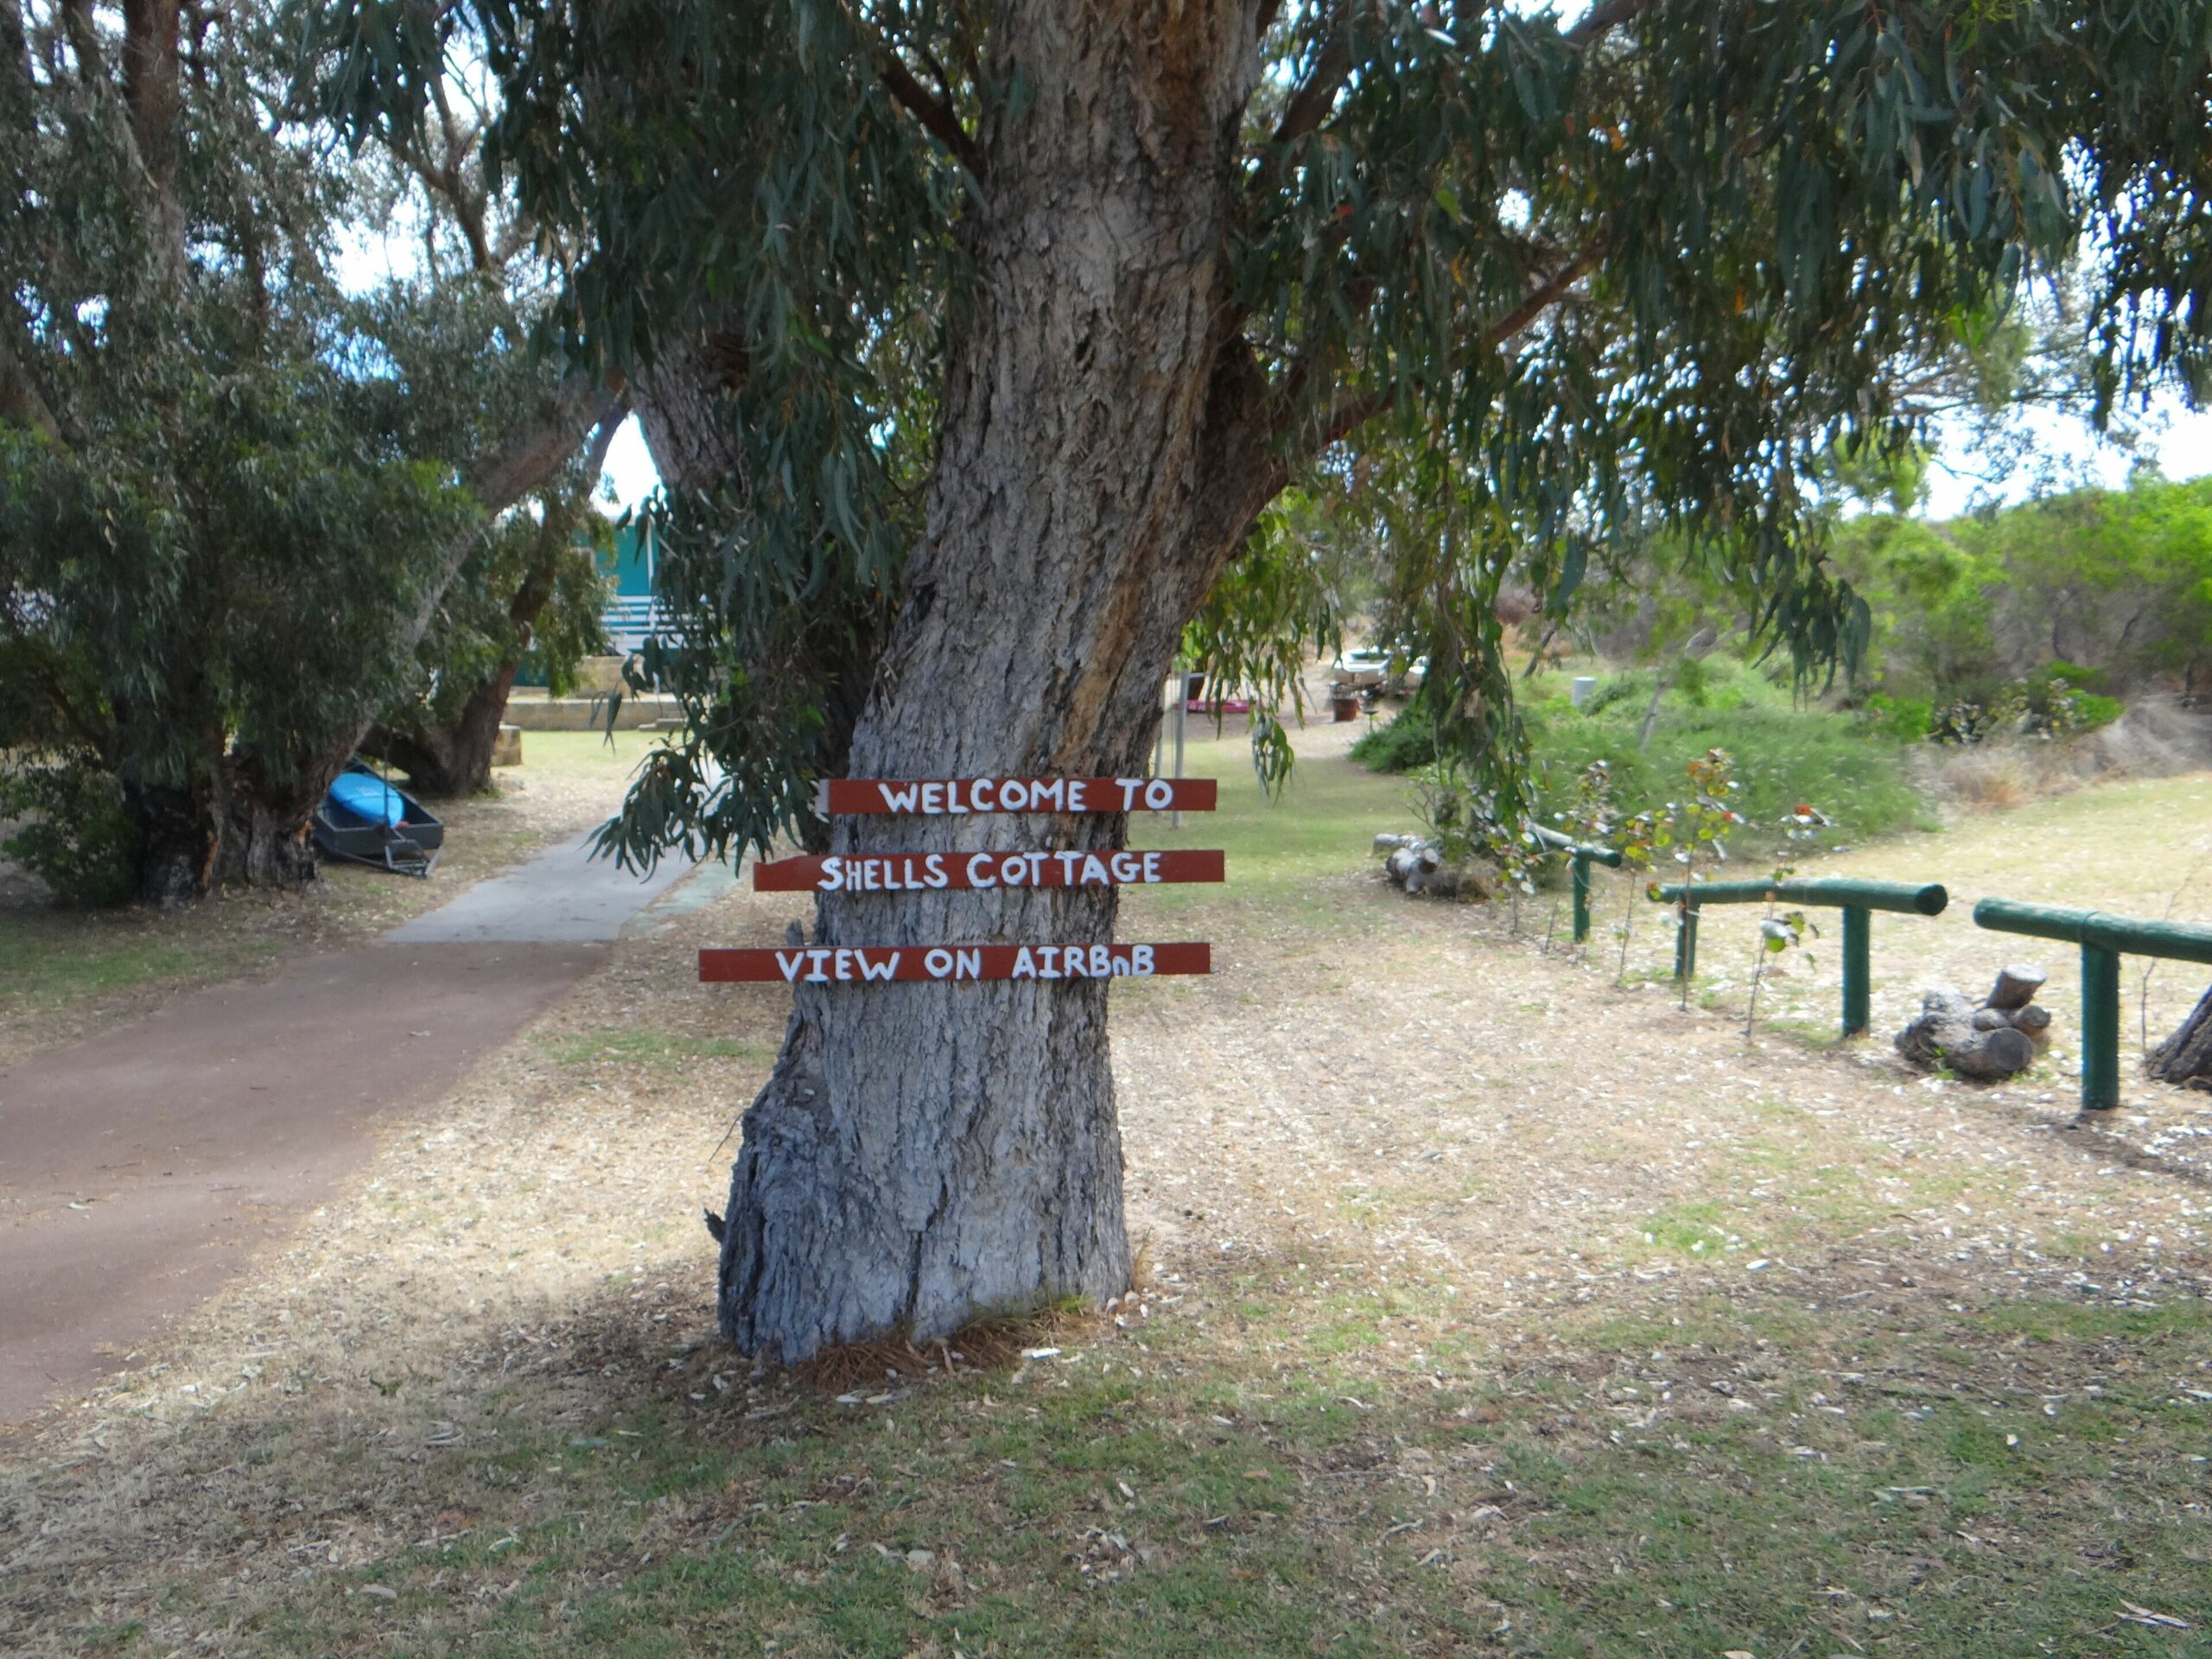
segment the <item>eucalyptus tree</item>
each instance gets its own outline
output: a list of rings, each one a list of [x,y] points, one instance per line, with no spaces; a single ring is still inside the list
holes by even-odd
[[[488,518],[553,480],[619,399],[586,378],[555,378],[517,353],[494,353],[498,391],[402,372],[399,327],[482,342],[468,295],[454,285],[422,285],[365,300],[347,292],[334,267],[361,199],[359,179],[289,99],[297,37],[272,5],[7,3],[0,12],[0,658],[12,683],[1,745],[33,798],[49,808],[105,801],[123,826],[109,841],[147,899],[180,900],[232,881],[288,886],[314,874],[305,830],[313,805],[377,713],[410,689],[414,652]]]
[[[1141,771],[1178,640],[1282,491],[1380,459],[1422,512],[1393,548],[1429,644],[1444,741],[1459,753],[1510,757],[1516,734],[1494,600],[1514,551],[1547,602],[1564,601],[1624,512],[1663,525],[1806,664],[1849,651],[1865,613],[1822,560],[1808,482],[1820,457],[1911,442],[1908,376],[2091,238],[2102,276],[2088,320],[2112,399],[2205,367],[2208,8],[2199,0],[1990,5],[1959,0],[1602,0],[1576,18],[1472,0],[1134,0],[1127,5],[802,0],[772,7],[677,0],[381,0],[343,7],[329,24],[353,48],[327,92],[364,129],[423,121],[426,70],[462,34],[501,92],[490,150],[527,207],[586,247],[560,313],[569,350],[611,372],[676,362],[712,324],[727,475],[656,512],[684,625],[662,665],[692,705],[691,733],[644,779],[613,840],[633,855],[690,837],[758,848],[797,833],[849,852],[1118,845],[1124,823],[1093,818],[813,822],[810,788],[826,765],[886,778]],[[1122,1289],[1129,1268],[1102,983],[798,987],[783,1052],[746,1118],[721,1245],[721,1319],[735,1343],[788,1358],[888,1329],[937,1337],[982,1312]],[[1115,925],[1110,890],[823,897],[815,942],[896,945],[973,938],[1096,942]]]

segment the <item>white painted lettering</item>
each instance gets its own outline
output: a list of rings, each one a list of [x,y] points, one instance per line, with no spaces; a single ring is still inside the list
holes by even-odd
[[[1086,885],[1109,885],[1111,878],[1104,862],[1095,855],[1087,855],[1084,861],[1083,882]]]
[[[1073,886],[1077,884],[1077,867],[1084,855],[1078,851],[1062,851],[1048,855],[1058,860],[1060,865],[1061,880],[1064,885]]]
[[[1092,977],[1109,977],[1114,970],[1114,952],[1109,945],[1100,944],[1090,946],[1090,974]]]
[[[1112,878],[1116,883],[1126,884],[1137,881],[1142,866],[1136,855],[1124,851],[1112,854],[1109,860]]]
[[[942,947],[933,947],[927,950],[925,957],[925,969],[933,979],[944,979],[954,971],[955,959],[952,952]]]
[[[1062,953],[1062,961],[1066,977],[1089,977],[1087,955],[1084,947],[1077,945],[1064,947]]]
[[[982,969],[982,952],[978,947],[957,950],[955,954],[955,978],[980,979]]]
[[[831,954],[828,949],[812,948],[806,952],[810,961],[810,967],[805,977],[808,982],[817,983],[828,982],[829,977],[824,967]]]
[[[925,880],[927,887],[933,889],[941,889],[948,887],[949,878],[942,855],[930,854],[925,859]]]
[[[1136,792],[1145,781],[1141,779],[1116,778],[1114,781],[1122,793],[1122,810],[1126,811],[1132,810],[1135,805]]]
[[[804,963],[807,953],[804,950],[787,952],[779,950],[774,953],[778,966],[786,982],[795,982]]]
[[[842,891],[845,884],[844,860],[838,856],[831,855],[824,860],[822,884],[823,890],[831,892]]]
[[[1033,961],[1030,948],[1020,947],[1009,974],[1009,979],[1037,978],[1038,971]]]
[[[921,810],[926,814],[943,814],[945,810],[944,800],[944,785],[939,783],[923,784],[920,790]]]
[[[1167,807],[1173,798],[1173,788],[1168,780],[1155,779],[1147,782],[1145,786],[1145,801],[1147,807],[1156,810]]]
[[[1046,980],[1059,980],[1062,976],[1058,965],[1058,948],[1052,945],[1041,945],[1036,948],[1042,964],[1039,970],[1039,977]]]
[[[1129,947],[1132,975],[1135,976],[1152,976],[1154,971],[1154,951],[1151,944],[1135,944]]]
[[[973,780],[970,785],[969,796],[972,810],[978,812],[987,812],[995,810],[994,798],[996,786],[991,779],[982,778]]]
[[[848,948],[839,948],[836,950],[834,971],[836,979],[841,982],[850,982],[853,978],[853,951]]]
[[[1087,788],[1088,780],[1081,779],[1068,779],[1066,802],[1068,810],[1072,812],[1088,811]]]
[[[880,794],[890,811],[899,813],[912,812],[915,807],[918,791],[913,785],[908,785],[903,790],[887,783],[880,783],[878,786]]]
[[[888,953],[888,961],[871,963],[865,950],[858,952],[859,963],[864,980],[878,982],[888,982],[894,978],[901,953],[895,950]]]
[[[1034,781],[1031,786],[1031,798],[1033,808],[1039,810],[1050,810],[1057,811],[1064,809],[1065,802],[1065,780],[1058,779]]]
[[[1017,887],[1031,883],[1032,872],[1027,860],[1019,854],[1005,856],[1000,867],[1000,876],[1002,882],[1008,887]]]
[[[978,889],[988,889],[997,885],[997,880],[993,872],[993,858],[989,853],[979,853],[971,856],[968,862],[968,875],[970,887]]]
[[[1029,801],[1028,785],[1022,780],[1010,778],[999,785],[1000,810],[1015,812],[1026,810]]]
[[[1147,851],[1142,855],[1142,880],[1147,883],[1157,883],[1161,880],[1160,866],[1160,854],[1156,851]]]

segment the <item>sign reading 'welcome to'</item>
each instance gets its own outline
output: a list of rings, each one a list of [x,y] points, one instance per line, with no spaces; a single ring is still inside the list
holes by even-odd
[[[1207,811],[1217,806],[1217,781],[1209,779],[1084,778],[1057,777],[927,780],[844,779],[828,781],[823,786],[824,815],[952,815],[1008,812],[1127,812],[1141,810]]]

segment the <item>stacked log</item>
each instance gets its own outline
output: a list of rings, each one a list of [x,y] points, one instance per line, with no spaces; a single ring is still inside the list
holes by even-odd
[[[2048,977],[2044,969],[2033,963],[2014,963],[2002,969],[1990,994],[1979,1006],[1955,990],[1940,988],[1924,994],[1921,1014],[1895,1036],[1895,1046],[1908,1061],[1924,1069],[1944,1065],[1959,1076],[1982,1081],[2003,1080],[2027,1069],[2049,1039],[2050,1011],[2031,1001]]]
[[[1410,894],[1486,900],[1491,894],[1484,868],[1471,861],[1447,863],[1438,842],[1411,835],[1381,834],[1374,838],[1374,851],[1385,855],[1383,871],[1389,880]]]

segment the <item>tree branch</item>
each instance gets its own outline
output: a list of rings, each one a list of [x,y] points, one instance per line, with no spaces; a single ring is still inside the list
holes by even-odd
[[[894,99],[910,111],[927,130],[938,138],[969,173],[980,176],[981,158],[979,150],[948,103],[931,94],[911,72],[893,48],[880,41],[876,42],[881,79]]]
[[[981,155],[973,138],[963,126],[949,101],[925,88],[894,47],[874,29],[849,0],[841,0],[841,6],[853,27],[877,59],[880,78],[894,99],[916,118],[926,130],[937,137],[972,175],[981,177]]]
[[[461,157],[474,134],[464,137],[454,117],[441,74],[432,80],[432,94],[440,121],[444,152],[442,166],[439,170],[442,192],[467,242],[479,273],[487,273],[494,268],[485,219],[486,203],[482,196],[470,189],[461,174]]]
[[[75,60],[79,84],[91,87],[106,84],[107,70],[92,23],[89,0],[63,0],[60,9],[62,25]]]
[[[0,337],[0,416],[35,428],[60,448],[70,447],[54,412],[7,340]]]
[[[474,468],[469,485],[487,517],[496,517],[543,484],[574,454],[585,436],[608,424],[618,424],[627,411],[624,397],[575,376],[546,395],[530,421],[514,430]]]
[[[1593,4],[1579,22],[1567,32],[1564,37],[1567,43],[1579,48],[1588,48],[1621,23],[1630,21],[1648,8],[1652,0],[1603,0],[1602,3]]]
[[[1325,26],[1327,38],[1304,79],[1293,92],[1272,139],[1278,145],[1287,143],[1312,131],[1325,118],[1352,67],[1350,41],[1351,0],[1336,0]]]
[[[1599,262],[1603,252],[1602,245],[1586,250],[1533,289],[1514,309],[1484,329],[1480,338],[1484,346],[1502,345],[1521,333],[1560,298]]]

